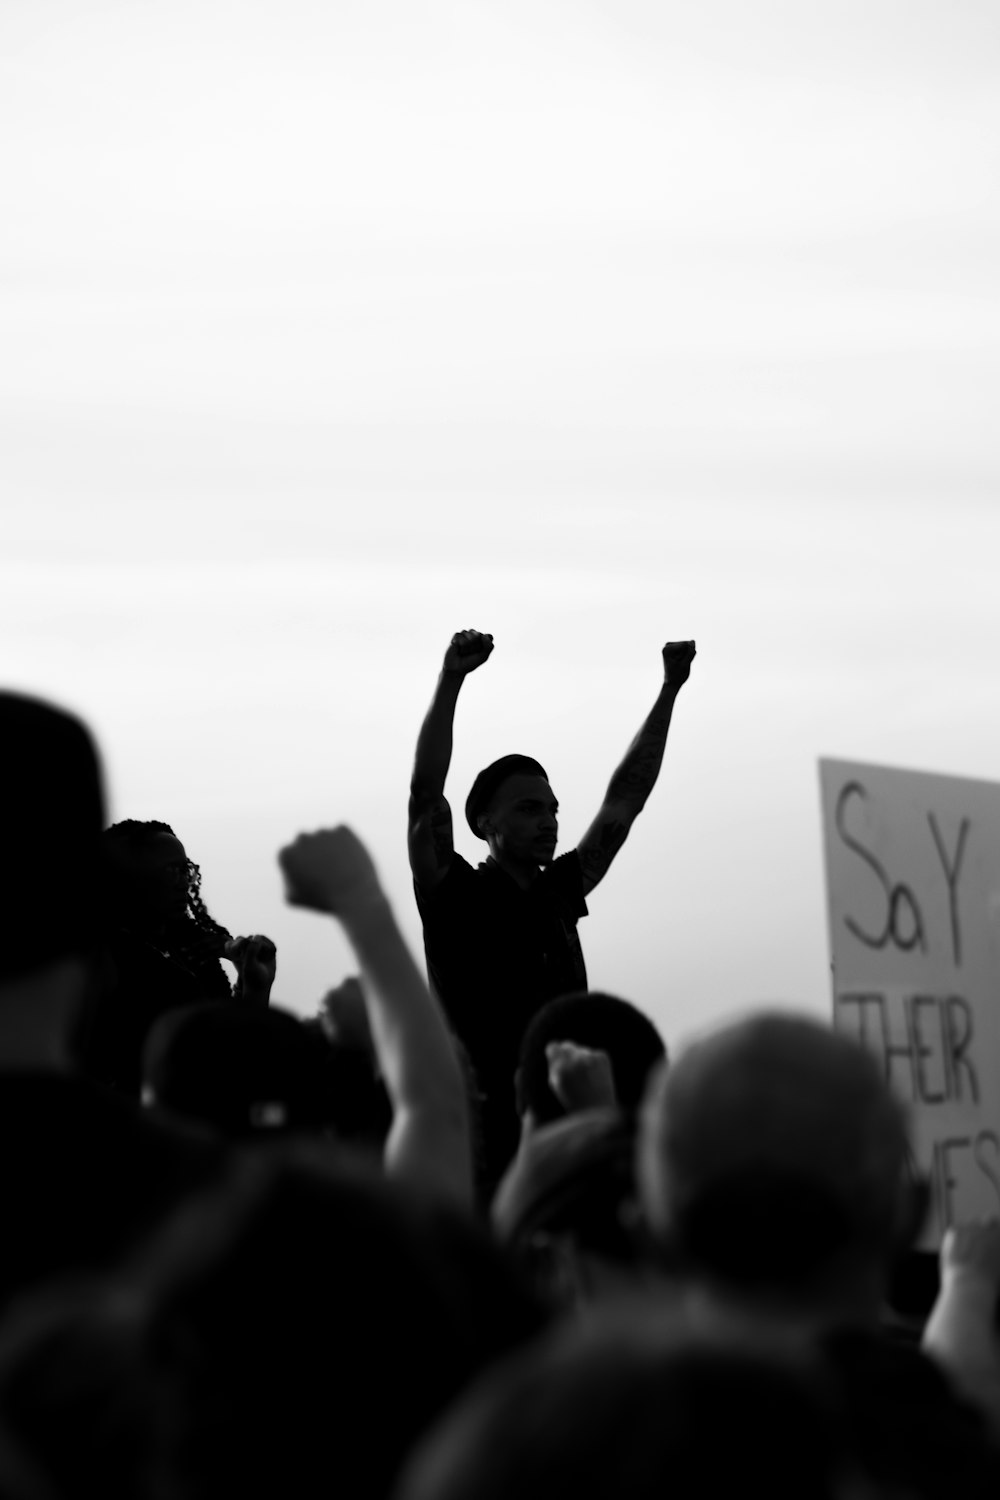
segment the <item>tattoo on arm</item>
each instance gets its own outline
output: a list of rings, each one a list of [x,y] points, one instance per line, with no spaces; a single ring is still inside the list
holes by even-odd
[[[582,843],[577,852],[585,876],[596,883],[605,873],[613,859],[624,843],[629,831],[629,824],[620,820],[610,820],[601,824],[597,844]]]
[[[643,805],[648,797],[656,781],[661,767],[670,720],[670,715],[654,714],[646,721],[614,775],[608,789],[607,800]]]

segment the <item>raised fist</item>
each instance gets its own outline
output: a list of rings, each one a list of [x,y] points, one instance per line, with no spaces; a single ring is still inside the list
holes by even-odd
[[[374,863],[362,842],[347,826],[341,826],[298,836],[294,842],[279,851],[278,861],[284,875],[286,900],[290,904],[341,916],[380,897],[382,893]]]
[[[545,1048],[549,1086],[567,1113],[616,1105],[616,1099],[612,1067],[607,1053],[582,1046],[571,1041],[552,1041]]]
[[[662,649],[665,681],[672,686],[680,686],[687,680],[690,674],[691,665],[696,654],[695,641],[668,642]]]
[[[443,671],[464,676],[473,671],[485,662],[494,649],[492,636],[471,629],[458,632],[453,636],[444,659]]]
[[[223,956],[236,966],[238,977],[238,990],[245,999],[258,1000],[266,1006],[276,974],[276,947],[272,940],[261,934],[231,938],[225,944]]]

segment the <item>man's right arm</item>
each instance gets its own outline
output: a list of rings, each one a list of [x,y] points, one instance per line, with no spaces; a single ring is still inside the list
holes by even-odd
[[[448,647],[433,698],[420,730],[410,788],[408,842],[410,866],[417,885],[424,891],[433,890],[446,876],[454,854],[451,808],[444,796],[444,787],[452,755],[454,714],[459,692],[466,675],[486,661],[493,649],[492,636],[472,630],[456,633]]]

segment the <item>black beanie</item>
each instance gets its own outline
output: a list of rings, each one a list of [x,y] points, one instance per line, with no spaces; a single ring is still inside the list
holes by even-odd
[[[485,837],[477,825],[477,818],[485,812],[501,784],[511,776],[519,774],[535,774],[548,781],[547,773],[537,761],[528,756],[513,754],[502,757],[492,763],[478,774],[467,799],[465,810],[467,821],[474,835],[481,839]]]

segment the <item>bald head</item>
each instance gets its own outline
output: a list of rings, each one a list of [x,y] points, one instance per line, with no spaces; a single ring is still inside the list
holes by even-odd
[[[784,1274],[811,1273],[828,1258],[890,1257],[897,1238],[907,1180],[907,1122],[870,1055],[853,1042],[804,1017],[777,1013],[758,1015],[726,1027],[689,1047],[657,1082],[646,1101],[641,1137],[639,1171],[646,1219],[658,1236],[682,1244],[696,1261],[706,1259],[715,1270],[738,1275],[757,1267],[758,1280],[780,1265]]]

